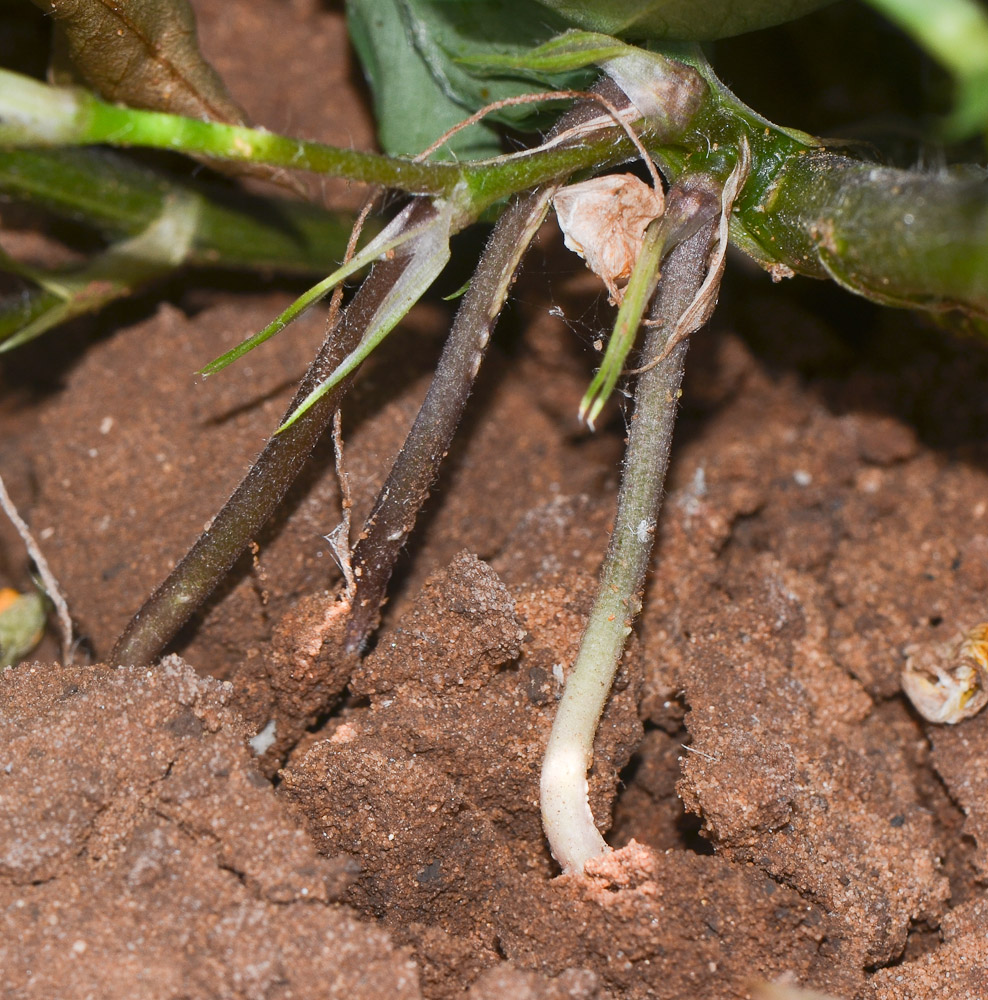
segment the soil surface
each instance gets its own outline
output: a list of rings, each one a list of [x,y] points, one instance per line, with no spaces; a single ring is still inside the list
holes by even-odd
[[[283,280],[195,275],[38,341],[5,362],[0,459],[4,479],[61,581],[84,643],[73,665],[58,665],[53,638],[0,680],[0,995],[12,998],[452,998],[732,1000],[753,996],[759,980],[804,986],[844,1000],[960,1000],[988,997],[988,715],[945,728],[923,723],[899,691],[907,647],[938,644],[988,617],[988,350],[911,314],[883,310],[803,279],[780,286],[735,258],[714,321],[694,341],[646,606],[600,726],[591,776],[592,809],[615,850],[584,876],[560,876],[541,835],[537,771],[565,675],[573,662],[613,513],[624,427],[619,407],[593,436],[574,419],[607,312],[599,286],[547,226],[529,260],[439,484],[399,568],[376,646],[358,665],[317,652],[339,574],[324,538],[341,516],[330,442],[318,450],[286,506],[159,665],[142,668],[103,663],[119,631],[220,505],[277,423],[324,330],[315,312],[235,369],[204,382],[189,373],[275,316],[299,290]],[[308,0],[196,1],[203,47],[255,121],[270,128],[370,149],[374,135],[338,8]],[[359,525],[421,400],[451,312],[438,298],[419,307],[362,374],[343,411],[347,466]],[[24,216],[1,207],[5,250],[38,261],[65,255]],[[2,583],[26,587],[29,567],[16,533],[0,527]],[[360,192],[327,184],[326,201],[353,207]]]

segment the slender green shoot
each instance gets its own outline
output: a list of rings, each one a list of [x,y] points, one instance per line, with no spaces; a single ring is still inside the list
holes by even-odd
[[[363,250],[327,277],[306,291],[268,325],[227,352],[205,365],[199,373],[206,376],[219,372],[284,329],[309,308],[323,299],[347,278],[360,271],[375,261],[413,242],[431,230],[436,224],[435,218],[411,228],[405,228],[411,206],[409,205]]]
[[[691,236],[707,218],[691,204],[687,209],[685,200],[680,199],[668,207],[665,213],[647,227],[641,249],[624,294],[601,366],[581,401],[578,415],[593,431],[595,422],[611,394],[624,368],[626,359],[632,348],[646,310],[661,276],[660,265],[665,254],[674,246]]]
[[[637,261],[625,290],[603,361],[580,403],[578,416],[593,430],[596,420],[618,381],[626,358],[632,347],[646,309],[660,277],[659,264],[669,241],[670,228],[664,216],[652,221],[646,229]]]
[[[434,202],[435,214],[431,223],[418,229],[410,240],[404,243],[401,255],[408,258],[408,264],[383,298],[369,322],[365,333],[359,344],[347,355],[327,378],[313,388],[278,429],[278,434],[290,427],[316,403],[357,369],[360,365],[398,324],[430,287],[445,267],[450,257],[450,236],[455,210],[455,198],[445,202]]]
[[[132,109],[104,102],[86,91],[50,86],[12,71],[0,70],[0,146],[38,147],[107,144],[120,147],[155,148],[220,159],[308,171],[414,192],[439,196],[449,195],[461,178],[460,168],[451,164],[422,163],[336,147],[275,134],[262,129],[224,124],[165,113]]]
[[[614,142],[615,124],[605,117],[579,132],[546,146],[488,160],[459,164],[427,162],[339,148],[254,129],[107,104],[84,91],[52,87],[16,73],[0,70],[0,147],[38,147],[107,144],[119,147],[166,149],[195,156],[303,170],[433,197],[448,198],[458,189],[469,196],[470,220],[514,193],[566,177],[576,170],[609,166],[628,158],[634,146],[624,137]],[[685,76],[695,77],[691,70],[667,60],[659,60],[667,73],[667,86]],[[685,123],[677,119],[675,129],[681,129]]]

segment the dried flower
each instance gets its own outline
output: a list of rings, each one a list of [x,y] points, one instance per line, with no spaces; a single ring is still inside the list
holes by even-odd
[[[931,722],[953,724],[976,715],[988,702],[988,623],[983,623],[947,642],[934,646],[913,646],[906,649],[907,661],[902,677],[903,690],[919,714]]]
[[[553,199],[558,223],[563,233],[565,245],[586,260],[588,267],[605,282],[612,302],[619,303],[622,298],[621,287],[630,275],[641,248],[645,229],[652,220],[661,216],[664,210],[664,196],[661,188],[653,188],[630,173],[597,177],[562,188]]]

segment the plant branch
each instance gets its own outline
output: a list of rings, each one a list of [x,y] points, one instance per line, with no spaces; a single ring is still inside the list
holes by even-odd
[[[600,576],[598,591],[582,640],[577,660],[568,678],[549,739],[541,776],[542,821],[554,856],[565,872],[582,872],[586,861],[609,850],[597,829],[588,802],[587,771],[592,762],[594,736],[634,620],[641,608],[641,595],[660,508],[687,343],[684,339],[666,358],[639,376],[614,527]],[[644,348],[644,357],[661,356],[668,337],[702,285],[715,228],[710,222],[669,254],[651,314],[652,320]]]
[[[287,429],[273,436],[229,500],[171,573],[142,606],[116,642],[109,661],[120,664],[141,664],[153,661],[215,587],[281,501],[328,424],[353,379],[351,375],[324,395]],[[315,386],[323,382],[358,344],[381,304],[411,261],[408,256],[397,255],[377,263],[312,362],[287,411],[286,420]],[[428,202],[419,202],[408,221],[413,226],[434,211]]]
[[[589,127],[560,138],[552,145],[488,161],[477,161],[462,165],[427,162],[339,148],[251,128],[111,105],[84,91],[52,87],[16,73],[0,70],[0,147],[37,147],[106,144],[118,147],[155,148],[218,159],[303,170],[435,197],[450,197],[461,183],[469,194],[469,212],[461,226],[511,194],[562,178],[580,169],[597,169],[621,162],[634,155],[634,146],[621,127],[605,115],[598,115]],[[654,131],[653,142],[672,143],[691,124],[688,114]],[[667,60],[668,74],[702,84],[694,70]],[[641,117],[622,95],[629,123]]]
[[[429,195],[448,196],[461,178],[460,168],[450,164],[422,163],[287,137],[255,128],[213,122],[166,113],[133,109],[108,103],[83,90],[52,87],[20,74],[0,69],[0,146],[64,146],[106,144],[121,147],[157,148],[237,162],[262,163],[271,166],[309,171]]]
[[[495,324],[521,260],[546,213],[555,186],[539,188],[515,200],[497,222],[456,315],[427,396],[364,525],[352,560],[357,572],[357,586],[348,622],[345,642],[349,653],[360,649],[378,623],[386,589],[398,555],[424,503],[461,418]],[[547,146],[593,130],[602,121],[599,105],[604,104],[611,118],[629,113],[626,97],[606,77],[594,86],[594,95],[580,101],[555,124],[547,139]]]
[[[458,310],[428,392],[402,448],[363,527],[352,559],[357,582],[346,634],[347,651],[359,650],[378,623],[385,592],[398,554],[412,528],[431,487],[458,424],[484,356],[494,326],[522,258],[548,210],[552,190],[542,188],[518,198],[498,220]]]

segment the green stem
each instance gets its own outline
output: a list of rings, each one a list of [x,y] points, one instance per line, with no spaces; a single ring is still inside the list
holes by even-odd
[[[822,278],[830,277],[856,293],[887,304],[936,309],[961,308],[980,315],[988,315],[988,188],[982,176],[900,170],[863,162],[824,150],[809,135],[774,125],[745,105],[718,80],[698,50],[682,46],[668,49],[668,55],[688,61],[703,75],[709,91],[688,128],[674,144],[650,148],[674,178],[684,171],[706,171],[723,180],[734,162],[735,152],[746,140],[752,155],[751,175],[736,203],[731,225],[731,241],[779,276],[794,272]]]
[[[633,622],[641,607],[641,592],[650,556],[664,483],[687,344],[684,339],[663,361],[639,375],[614,528],[600,576],[599,586],[575,664],[567,680],[548,742],[541,777],[542,819],[553,855],[565,872],[582,872],[587,861],[609,850],[596,827],[588,802],[587,771],[592,762],[594,737]],[[668,335],[702,284],[715,227],[709,223],[669,254],[651,316],[658,324],[649,328],[643,356],[661,357]]]
[[[111,105],[84,91],[53,88],[24,76],[0,70],[0,146],[60,146],[104,144],[120,147],[165,149],[197,156],[304,170],[436,197],[450,197],[461,183],[469,194],[469,220],[511,194],[559,179],[581,169],[599,168],[619,163],[634,155],[634,146],[617,125],[608,121],[592,133],[578,135],[556,147],[462,165],[422,162],[335,147],[254,129]],[[689,122],[678,122],[654,138],[663,143],[673,141]]]
[[[345,176],[353,180],[438,196],[449,194],[461,177],[456,165],[420,163],[283,136],[260,129],[218,123],[166,113],[133,109],[108,103],[83,90],[51,87],[17,73],[0,70],[0,146],[60,146],[106,144],[119,147],[157,148],[239,162],[260,163],[281,168],[307,170],[331,176]]]
[[[307,203],[252,195],[218,185],[176,179],[137,164],[108,151],[81,149],[0,149],[0,193],[32,204],[92,227],[108,240],[134,236],[147,229],[161,214],[169,197],[178,193],[198,200],[198,224],[186,262],[201,266],[267,268],[300,273],[324,272],[343,256],[353,219],[347,213],[327,211]]]
[[[800,272],[834,279],[851,290],[883,303],[937,309],[957,307],[988,316],[988,188],[983,179],[907,171],[866,164],[824,151],[790,159],[761,199],[753,203],[747,190],[740,217],[756,254]]]

